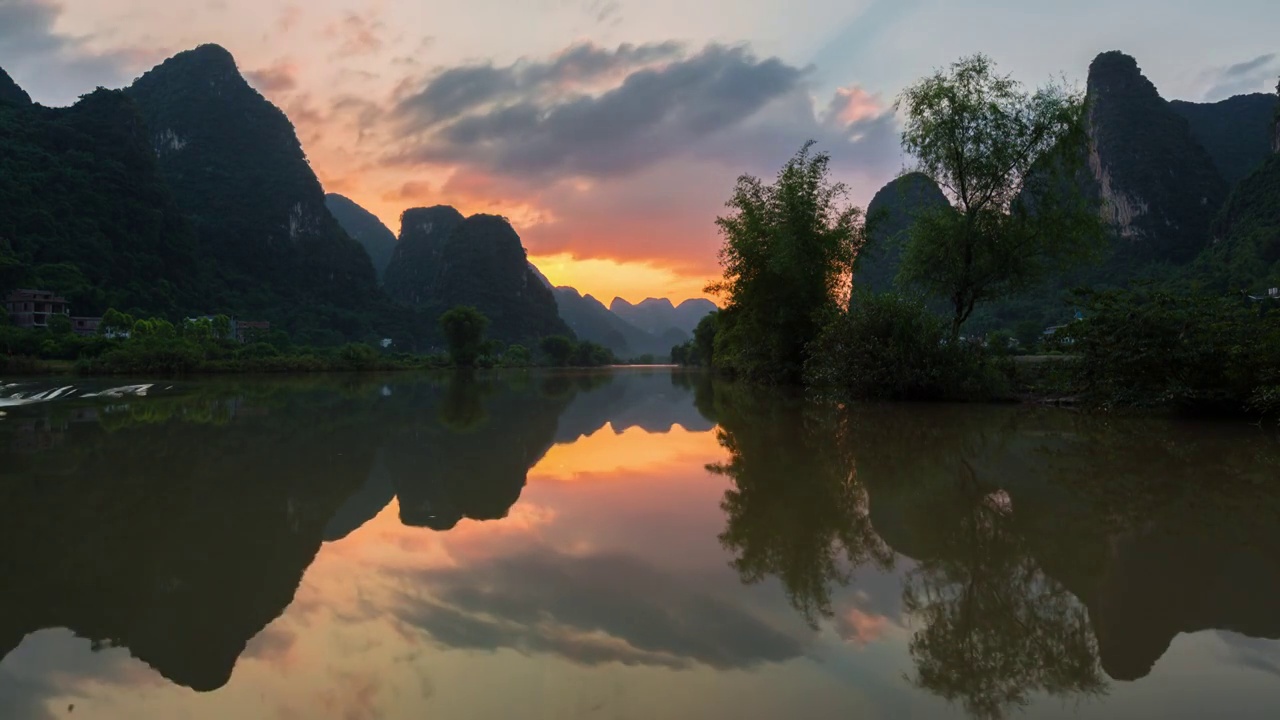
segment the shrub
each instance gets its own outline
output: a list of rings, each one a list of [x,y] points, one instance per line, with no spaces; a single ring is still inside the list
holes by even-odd
[[[575,350],[575,344],[573,340],[564,336],[557,335],[543,338],[540,345],[542,351],[554,366],[565,366],[570,362]]]
[[[1085,318],[1063,329],[1071,350],[1080,356],[1077,381],[1089,402],[1102,407],[1175,407],[1199,411],[1274,410],[1280,375],[1280,313],[1240,297],[1219,297],[1177,294],[1145,289],[1095,293],[1084,298]]]
[[[373,348],[367,345],[358,343],[349,343],[338,349],[337,356],[337,362],[340,367],[351,370],[366,370],[374,368],[377,364],[379,359],[378,352]]]
[[[929,311],[922,301],[891,293],[878,294],[858,293],[852,300],[849,310],[829,323],[812,346],[810,360],[806,366],[806,380],[810,385],[841,390],[858,399],[930,400],[992,399],[1005,393],[1001,376],[988,361],[981,348],[973,344],[949,341],[950,328],[942,319]]]

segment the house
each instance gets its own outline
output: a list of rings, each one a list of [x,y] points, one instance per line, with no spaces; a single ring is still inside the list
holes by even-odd
[[[232,321],[233,334],[239,342],[244,343],[262,340],[270,333],[270,322],[264,321]]]
[[[71,317],[68,300],[49,291],[25,289],[19,289],[11,293],[5,300],[5,308],[13,324],[26,329],[47,329],[50,318],[55,315],[69,316],[73,332],[80,335],[95,335],[102,321],[102,317]]]
[[[90,336],[98,334],[103,318],[99,317],[71,317],[73,332],[78,335]]]
[[[1249,300],[1256,302],[1267,300],[1275,302],[1280,301],[1280,288],[1269,288],[1266,295],[1254,295],[1250,294],[1247,296]]]
[[[27,329],[47,328],[50,317],[56,314],[69,315],[69,304],[64,298],[47,291],[27,289],[18,289],[9,294],[4,303],[11,322],[16,326]]]

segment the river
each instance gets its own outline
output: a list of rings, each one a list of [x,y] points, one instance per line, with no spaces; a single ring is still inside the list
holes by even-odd
[[[465,376],[404,374],[122,382],[30,381],[0,387],[0,718],[170,719],[631,718],[1280,718],[1280,441],[1257,425],[1098,416],[1023,406],[911,405],[833,406],[669,369],[625,369],[576,374],[536,372]]]

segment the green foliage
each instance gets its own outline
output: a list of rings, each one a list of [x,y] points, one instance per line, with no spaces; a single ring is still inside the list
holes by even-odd
[[[560,335],[545,337],[540,343],[540,348],[553,366],[567,366],[573,355],[575,343],[570,338]]]
[[[118,311],[113,308],[110,308],[104,313],[102,321],[99,327],[99,334],[107,336],[123,335],[131,332],[137,320],[131,315]]]
[[[1169,107],[1187,120],[1192,133],[1200,144],[1208,151],[1220,173],[1229,185],[1234,186],[1259,168],[1272,152],[1274,117],[1280,109],[1280,103],[1274,95],[1254,93],[1236,96],[1216,103],[1194,103],[1176,100],[1170,101]]]
[[[219,47],[208,45],[178,54],[142,76],[125,92],[138,106],[149,132],[148,148],[180,208],[193,219],[210,296],[220,301],[207,311],[226,308],[242,317],[267,319],[300,334],[313,328],[335,331],[340,341],[364,336],[380,311],[374,270],[365,250],[344,232],[326,208],[324,194],[288,118],[242,79],[229,52]],[[153,312],[164,309],[146,305]]]
[[[543,338],[540,344],[540,349],[553,367],[597,367],[616,363],[617,359],[609,349],[599,344],[588,342],[576,342],[570,338],[560,335]]]
[[[616,363],[617,359],[609,349],[599,344],[584,341],[575,344],[570,360],[571,364],[576,367],[599,367]]]
[[[1046,164],[1067,170],[1081,160],[1087,140],[1084,99],[1078,94],[1054,84],[1029,93],[1012,79],[998,74],[990,58],[979,55],[964,59],[906,89],[897,103],[907,118],[902,137],[903,149],[917,160],[917,170],[933,180],[952,200],[952,208],[923,211],[911,230],[899,277],[904,284],[921,288],[928,295],[949,298],[954,309],[949,336],[954,340],[978,303],[1015,294],[1041,281],[1052,271],[1088,257],[1102,236],[1099,220],[1083,196],[1054,181],[1050,174],[1031,171]]]
[[[439,324],[447,343],[450,356],[454,364],[463,367],[473,366],[482,353],[484,346],[484,334],[490,323],[486,316],[474,307],[466,306],[458,306],[444,313],[439,319]]]
[[[379,359],[378,351],[366,344],[350,343],[341,347],[337,352],[338,363],[346,369],[360,371],[374,368]]]
[[[180,312],[196,303],[203,289],[198,279],[194,235],[157,170],[155,155],[136,107],[123,93],[99,89],[68,109],[0,104],[0,297],[16,287],[36,287],[65,295],[77,315],[95,315],[109,306],[151,309],[156,312]]]
[[[1239,184],[1229,197],[1215,222],[1214,236],[1220,240],[1207,247],[1196,273],[1217,289],[1226,291],[1259,290],[1280,285],[1280,153],[1265,161],[1262,167]]]
[[[527,347],[517,344],[513,344],[503,352],[501,360],[502,365],[508,367],[527,367],[533,364],[533,357],[531,352]]]
[[[687,342],[672,348],[671,354],[672,362],[681,365],[711,367],[714,361],[715,343],[716,337],[719,331],[720,311],[706,315],[694,329],[693,338]]]
[[[68,316],[60,314],[53,314],[48,321],[48,330],[56,336],[65,336],[71,334],[73,330],[72,322]]]
[[[927,400],[987,400],[1004,395],[1003,383],[978,346],[950,340],[946,323],[928,310],[922,302],[893,293],[857,292],[847,313],[833,319],[814,343],[805,379],[809,385],[836,390],[858,399]]]
[[[829,179],[829,156],[824,153],[811,154],[812,140],[784,165],[774,184],[767,185],[757,177],[741,176],[727,205],[732,212],[716,221],[725,242],[719,254],[724,276],[707,289],[726,299],[719,330],[714,339],[716,368],[757,380],[777,382],[798,381],[808,356],[807,348],[829,317],[837,312],[848,289],[854,259],[863,239],[860,209],[845,205],[846,187]]]
[[[1071,324],[1066,331],[1071,351],[1079,356],[1076,381],[1089,402],[1104,407],[1168,407],[1199,411],[1275,410],[1275,390],[1280,387],[1280,309],[1272,301],[1252,302],[1239,296],[1218,297],[1214,296],[1171,294],[1155,289],[1096,293],[1084,299],[1086,319]]]

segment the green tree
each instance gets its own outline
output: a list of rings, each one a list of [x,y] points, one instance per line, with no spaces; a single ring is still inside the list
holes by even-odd
[[[214,336],[213,323],[209,318],[188,318],[183,321],[181,333],[184,338],[196,340],[206,340]]]
[[[366,370],[374,368],[378,361],[378,352],[371,346],[361,343],[349,343],[344,345],[338,350],[337,357],[341,365],[345,368],[353,370]]]
[[[547,356],[553,365],[564,366],[568,364],[575,351],[575,343],[570,338],[559,335],[544,337],[540,344],[541,349]]]
[[[752,176],[740,176],[728,205],[731,213],[715,221],[725,241],[719,255],[724,277],[708,286],[708,291],[726,299],[715,341],[716,366],[764,381],[797,381],[807,358],[807,347],[830,317],[837,313],[848,292],[853,263],[864,236],[860,208],[846,205],[847,187],[829,180],[829,155],[811,152],[812,140],[786,163],[771,186]]]
[[[714,346],[719,324],[719,312],[713,312],[702,318],[694,330],[691,349],[692,353],[690,360],[692,364],[710,367],[713,361]]]
[[[484,347],[484,335],[490,321],[483,313],[471,306],[458,306],[440,315],[439,325],[445,337],[451,359],[457,366],[468,367],[474,365]]]
[[[55,335],[62,336],[71,335],[73,328],[72,323],[69,317],[62,314],[54,314],[49,317],[48,324],[48,328],[51,333]]]
[[[686,341],[688,342],[673,346],[670,352],[671,362],[678,365],[691,365],[693,356],[693,341]]]
[[[896,104],[906,117],[901,146],[916,159],[916,170],[934,180],[947,196],[952,206],[922,213],[911,230],[899,275],[900,282],[918,287],[928,295],[947,298],[954,308],[950,334],[954,340],[978,303],[1011,295],[1032,287],[1050,272],[1091,256],[1103,236],[1101,220],[1084,195],[1062,180],[1084,160],[1087,143],[1085,102],[1081,93],[1053,83],[1030,93],[1009,77],[998,74],[993,62],[982,54],[963,59],[906,89]]]
[[[513,344],[506,348],[502,355],[503,364],[512,367],[524,367],[532,364],[532,355],[528,348],[519,344]]]
[[[230,318],[224,314],[220,314],[211,319],[211,330],[214,338],[222,340],[232,339],[232,324]]]
[[[615,363],[617,359],[610,350],[601,345],[587,341],[583,341],[574,345],[570,360],[571,364],[577,367],[597,367]]]
[[[111,308],[104,313],[103,319],[99,327],[99,333],[105,336],[113,337],[132,332],[136,320],[130,315],[123,313]]]

